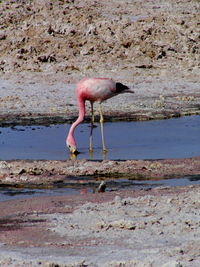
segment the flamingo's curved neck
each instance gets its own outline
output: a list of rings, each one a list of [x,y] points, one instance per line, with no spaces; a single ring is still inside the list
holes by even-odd
[[[74,131],[75,129],[78,125],[79,124],[83,121],[85,113],[85,101],[81,99],[78,100],[79,111],[79,115],[77,119],[72,125],[69,131],[68,137],[69,136],[73,137],[74,135]]]

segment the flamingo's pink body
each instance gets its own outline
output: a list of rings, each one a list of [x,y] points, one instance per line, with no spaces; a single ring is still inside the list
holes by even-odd
[[[100,103],[118,94],[127,92],[134,93],[128,87],[120,83],[115,83],[112,79],[104,78],[85,78],[78,83],[76,89],[76,93],[79,110],[79,114],[78,118],[72,125],[69,131],[69,133],[66,140],[67,145],[71,152],[73,153],[77,152],[75,139],[74,138],[74,131],[77,125],[81,123],[83,121],[85,113],[85,101],[87,100],[91,102],[92,110],[92,114],[93,112],[93,103],[96,101]],[[102,116],[102,114],[99,115]]]

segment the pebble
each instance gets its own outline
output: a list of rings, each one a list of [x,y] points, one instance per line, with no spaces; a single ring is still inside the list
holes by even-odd
[[[5,40],[7,36],[6,35],[3,31],[0,31],[0,40]]]

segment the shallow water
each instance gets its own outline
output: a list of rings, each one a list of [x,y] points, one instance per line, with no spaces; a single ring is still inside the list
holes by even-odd
[[[108,151],[106,155],[106,159],[116,160],[137,159],[150,159],[173,158],[185,158],[200,155],[200,116],[189,116],[185,117],[163,120],[139,122],[119,122],[105,123],[105,139]],[[19,159],[54,159],[61,160],[70,158],[70,154],[65,144],[65,141],[70,125],[53,125],[48,127],[44,126],[19,126],[4,128],[0,128],[0,160]],[[80,124],[76,129],[75,135],[79,151],[82,152],[76,157],[79,159],[91,159],[88,149],[89,145],[90,124]],[[95,124],[99,127],[94,128],[93,133],[93,150],[92,160],[103,160],[100,130],[99,124]]]
[[[0,186],[0,201],[4,201],[8,200],[19,199],[42,196],[57,196],[85,194],[89,194],[94,193],[97,189],[101,181],[96,181],[90,177],[84,177],[78,178],[79,177],[75,178],[67,179],[63,182],[57,183],[47,188],[31,186],[24,188],[8,187]],[[174,179],[154,180],[140,180],[118,179],[114,179],[106,180],[106,191],[108,192],[112,191],[131,190],[142,190],[140,189],[148,190],[155,187],[164,186],[178,186],[195,185],[200,184],[200,175],[186,177]]]
[[[183,158],[200,155],[200,115],[166,120],[139,122],[121,122],[105,123],[105,137],[108,151],[106,155],[106,159],[120,160],[133,159]],[[17,159],[67,159],[71,156],[65,144],[65,141],[70,125],[53,125],[48,127],[44,126],[20,126],[5,128],[0,128],[0,160]],[[100,182],[91,177],[73,177],[67,179],[61,183],[56,183],[52,186],[48,188],[31,187],[27,188],[4,187],[0,186],[0,201],[38,196],[47,196],[66,195],[92,193],[97,189]],[[194,176],[192,177],[186,177],[175,179],[168,179],[155,181],[151,180],[147,181],[139,181],[124,179],[116,179],[106,180],[107,191],[124,190],[126,189],[131,190],[148,189],[157,186],[183,186],[193,184],[200,184],[200,176]],[[80,153],[77,157],[79,159],[85,158],[90,159],[91,157],[88,150],[89,144],[90,124],[81,124],[76,130],[75,134]],[[93,139],[94,151],[91,159],[98,160],[103,159],[101,142],[100,127],[94,128]]]

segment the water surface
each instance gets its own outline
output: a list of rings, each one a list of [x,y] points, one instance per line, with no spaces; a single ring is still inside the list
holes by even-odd
[[[0,201],[3,201],[16,199],[20,199],[43,196],[62,196],[84,194],[90,194],[96,192],[99,185],[101,181],[96,181],[91,177],[73,177],[62,182],[56,183],[48,188],[37,186],[33,185],[32,188],[30,185],[24,188],[9,187],[1,185],[0,188]],[[179,186],[196,185],[200,184],[200,175],[194,175],[194,176],[178,178],[177,179],[147,180],[140,180],[118,179],[110,179],[106,180],[106,191],[108,192],[112,191],[133,190],[148,190],[156,187],[165,186]]]
[[[106,159],[116,160],[137,159],[185,158],[200,155],[200,116],[188,116],[185,117],[163,120],[139,122],[117,122],[105,123],[105,138],[107,149]],[[65,141],[70,125],[52,125],[48,127],[44,126],[19,126],[4,128],[0,128],[0,160],[19,159],[36,159],[59,160],[67,159],[71,156],[66,146]],[[76,157],[79,159],[92,159],[89,150],[89,144],[90,124],[85,123],[78,126],[75,132],[75,136],[79,151],[82,152]],[[92,157],[95,160],[103,160],[100,128],[98,122],[96,127],[93,131],[93,145],[94,151]]]

